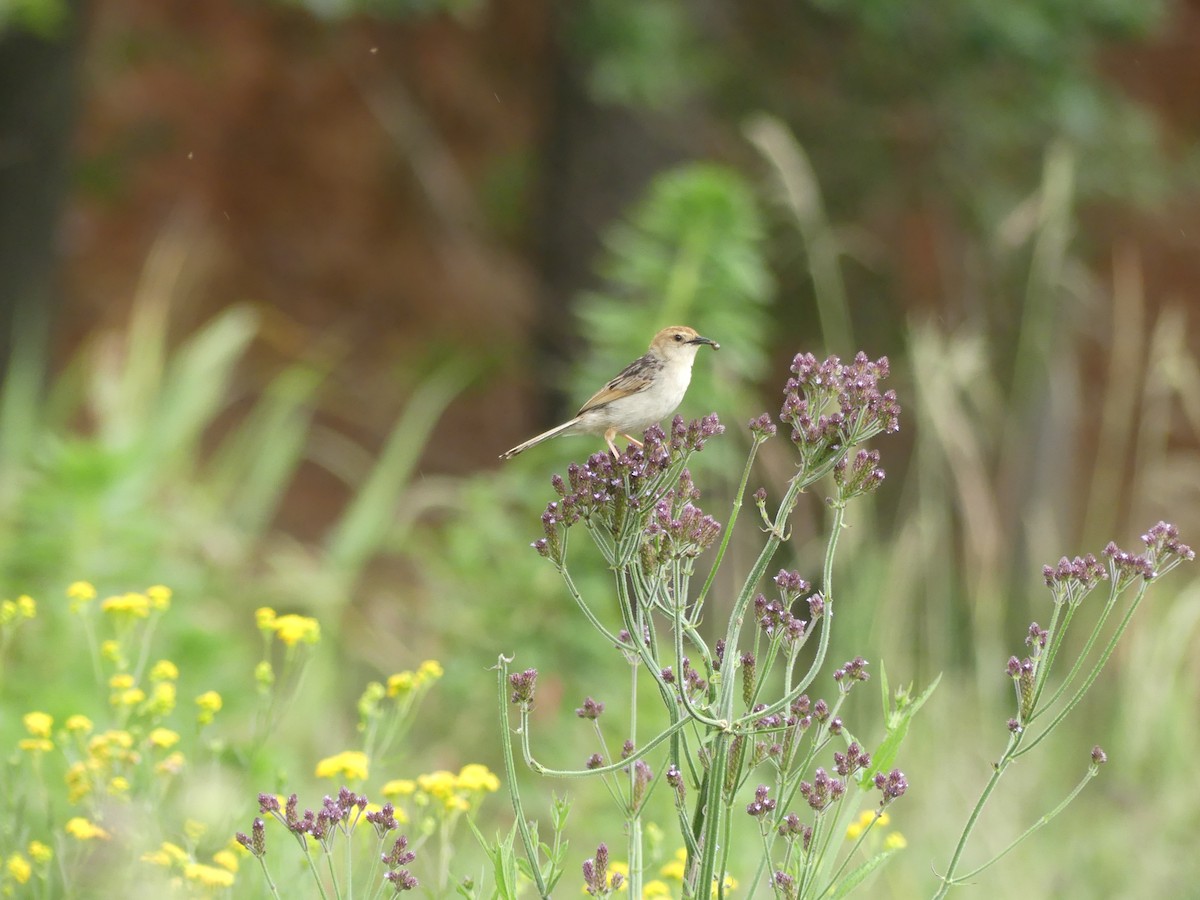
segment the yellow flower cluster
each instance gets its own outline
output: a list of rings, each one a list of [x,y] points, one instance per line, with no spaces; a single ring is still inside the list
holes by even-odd
[[[213,721],[215,714],[223,707],[223,699],[218,692],[210,690],[196,697],[195,702],[198,708],[197,719],[198,724],[202,726],[209,724]]]
[[[53,725],[53,717],[43,712],[35,711],[23,715],[23,723],[30,736],[18,741],[18,748],[35,755],[53,750],[54,746],[51,736],[51,732]]]
[[[5,626],[24,620],[35,618],[37,610],[36,603],[29,595],[22,595],[16,601],[7,599],[0,601],[0,625]]]
[[[111,836],[105,829],[83,817],[73,817],[65,824],[65,832],[80,841],[109,840]]]
[[[660,878],[666,881],[682,884],[685,875],[687,858],[685,848],[680,848],[675,853],[672,859],[663,865],[659,871]],[[644,897],[664,897],[671,896],[672,892],[664,881],[655,880],[647,883],[644,888]],[[732,876],[726,875],[725,880],[725,891],[737,890],[738,882]],[[717,892],[716,878],[711,890],[714,896]],[[610,863],[610,869],[614,864]]]
[[[37,871],[40,877],[45,877],[46,870],[54,855],[52,849],[44,843],[35,840],[29,843],[24,853],[19,851],[13,852],[3,859],[3,870],[0,874],[0,895],[11,896],[18,893],[16,886],[27,884]]]
[[[363,782],[367,779],[369,770],[369,760],[366,754],[360,751],[344,751],[319,761],[314,772],[317,778],[326,778],[341,779],[353,783]]]
[[[434,660],[427,660],[422,662],[416,671],[404,671],[391,675],[387,680],[387,696],[392,697],[402,696],[432,683],[442,677],[444,671],[440,663]]]
[[[230,847],[217,852],[212,858],[214,865],[198,862],[187,851],[172,842],[163,842],[158,850],[142,854],[141,861],[178,873],[185,882],[203,889],[218,890],[233,887],[239,864],[237,855]]]
[[[846,836],[848,840],[858,840],[868,829],[881,830],[890,824],[890,815],[885,811],[878,814],[873,810],[865,810],[859,814],[858,818],[847,827]],[[902,833],[894,831],[888,833],[883,841],[884,848],[891,850],[902,849],[907,846],[907,842]]]
[[[157,611],[161,612],[169,609],[172,593],[170,589],[161,585],[155,585],[142,592],[131,592],[107,597],[101,604],[102,611],[116,619],[127,619],[148,618],[151,612]],[[89,587],[94,597],[94,588],[88,585],[81,590],[84,595]],[[68,589],[68,596],[71,596],[71,589],[85,583],[77,583]]]
[[[411,798],[412,805],[437,811],[456,812],[468,811],[477,806],[485,794],[496,792],[500,786],[499,778],[482,764],[471,763],[463,766],[457,774],[444,769],[421,775],[414,779],[400,779],[387,782],[381,790],[385,796],[398,802],[403,802],[403,798]]]
[[[263,607],[256,610],[256,621],[259,629],[266,635],[272,635],[287,647],[291,648],[301,643],[316,644],[320,638],[320,623],[314,618],[291,614],[278,616],[273,608]]]

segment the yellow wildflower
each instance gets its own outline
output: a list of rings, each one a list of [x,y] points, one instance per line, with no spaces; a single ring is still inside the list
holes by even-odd
[[[110,796],[122,796],[128,794],[130,787],[128,779],[123,776],[115,776],[108,782],[107,791]]]
[[[280,641],[290,647],[302,642],[310,644],[318,643],[320,632],[319,624],[316,619],[293,614],[289,614],[276,619],[274,624],[275,632]]]
[[[178,733],[170,729],[160,727],[152,730],[148,736],[149,742],[154,746],[161,749],[166,749],[175,745],[181,739]]]
[[[65,824],[65,831],[70,835],[81,841],[97,839],[107,840],[111,837],[106,830],[83,817],[74,817]]]
[[[13,630],[20,626],[24,620],[36,618],[36,603],[30,597],[22,595],[17,601],[6,599],[0,602],[0,626],[11,626]]]
[[[394,779],[384,784],[382,788],[382,793],[387,797],[393,797],[410,796],[416,791],[416,783],[410,779]]]
[[[75,762],[69,767],[64,779],[68,787],[68,800],[72,805],[78,802],[92,792],[92,785],[88,768],[84,762]]]
[[[32,753],[45,753],[54,750],[54,743],[49,738],[26,738],[18,741],[18,749]]]
[[[109,687],[115,691],[125,690],[134,686],[135,682],[134,675],[127,673],[118,673],[110,677],[109,682]]]
[[[132,734],[124,730],[109,730],[92,738],[89,744],[89,753],[99,758],[109,758],[113,757],[124,759],[128,755],[120,751],[127,751],[133,747],[134,741]]]
[[[453,796],[456,785],[456,778],[454,774],[445,770],[440,770],[420,775],[417,780],[418,786],[426,793],[444,802],[448,801]]]
[[[124,663],[124,656],[120,642],[114,639],[108,639],[101,642],[100,647],[100,656],[107,662],[112,663],[118,667],[123,667]]]
[[[146,695],[144,691],[139,688],[134,688],[118,693],[112,700],[113,705],[117,706],[132,707],[136,706],[145,701]]]
[[[38,711],[26,713],[23,717],[23,723],[29,734],[35,737],[46,738],[50,737],[53,726],[53,717],[46,713]]]
[[[907,848],[907,842],[903,834],[897,831],[893,831],[887,835],[884,841],[884,848],[891,850],[897,850]]]
[[[275,683],[275,677],[273,667],[269,661],[263,660],[256,665],[254,672],[254,676],[256,683],[262,687],[269,687]]]
[[[643,891],[643,896],[644,900],[657,900],[657,898],[669,898],[672,896],[670,887],[663,881],[656,879],[647,882],[644,886]]]
[[[96,588],[90,582],[84,581],[76,581],[69,585],[65,594],[71,599],[81,601],[87,601],[95,598],[97,594]]]
[[[179,863],[185,863],[190,861],[190,857],[184,849],[173,843],[169,842],[163,842],[161,846],[161,851],[170,858],[172,862]]]
[[[32,867],[27,859],[21,853],[13,853],[7,859],[5,865],[5,870],[10,877],[19,884],[26,884],[32,875]]]
[[[196,697],[195,702],[199,709],[197,720],[199,724],[206,725],[212,722],[216,713],[222,708],[223,702],[220,694],[215,691],[210,690]]]
[[[315,776],[319,778],[336,778],[340,776],[351,782],[364,781],[368,778],[369,760],[366,754],[360,751],[344,751],[319,761],[315,770]]]
[[[254,666],[254,683],[258,684],[261,688],[268,688],[275,683],[275,667],[270,665],[270,661],[265,659],[256,666]]]
[[[461,790],[472,792],[496,792],[500,786],[499,778],[484,765],[473,763],[464,766],[460,771],[457,780],[457,787]]]
[[[173,859],[162,849],[154,851],[148,851],[143,853],[140,858],[140,861],[145,862],[165,868],[170,868],[173,864]]]
[[[222,868],[235,874],[239,868],[239,862],[237,854],[232,849],[223,849],[214,854],[212,861]]]
[[[66,729],[71,733],[84,735],[90,733],[94,727],[92,722],[87,716],[80,714],[76,714],[67,718],[65,725]]]
[[[50,862],[53,858],[53,850],[47,845],[40,841],[35,840],[30,842],[27,849],[30,857],[36,862],[40,864],[45,864]]]
[[[414,673],[410,671],[403,671],[389,676],[387,683],[387,693],[389,697],[393,697],[410,692],[416,685],[416,677]]]
[[[276,614],[275,610],[269,607],[261,607],[256,610],[255,614],[256,624],[259,629],[265,631],[274,631],[276,619]]]
[[[682,882],[685,874],[686,854],[686,850],[681,848],[675,852],[674,857],[660,868],[659,873],[662,877],[673,881]]]
[[[146,589],[145,594],[153,608],[157,610],[166,610],[169,606],[172,595],[171,589],[162,585],[155,585]]]
[[[177,697],[177,689],[175,683],[170,681],[163,681],[155,684],[150,700],[148,711],[157,716],[166,716],[174,710]]]
[[[102,601],[101,608],[104,612],[118,617],[133,618],[145,618],[149,616],[151,606],[149,598],[144,594],[133,592],[111,596]]]
[[[235,880],[234,874],[228,870],[194,862],[184,864],[184,877],[188,880],[207,888],[224,888],[231,887]]]
[[[204,823],[198,820],[192,819],[187,819],[184,823],[183,830],[186,837],[194,844],[198,842],[208,832],[208,826]]]
[[[178,680],[179,675],[179,671],[176,665],[170,660],[163,659],[156,662],[149,672],[149,679],[153,682],[174,681]]]
[[[421,663],[417,671],[417,677],[418,683],[423,683],[440,679],[444,673],[444,671],[440,663],[435,660],[426,660]]]

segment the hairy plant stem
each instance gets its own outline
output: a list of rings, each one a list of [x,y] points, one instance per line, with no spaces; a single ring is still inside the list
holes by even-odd
[[[517,826],[540,898],[549,898],[549,893],[538,863],[538,852],[527,822],[517,785],[517,777],[511,743],[511,729],[508,708],[508,668],[511,658],[500,655],[497,663],[498,679],[498,702],[503,733],[502,750],[509,793],[513,808]],[[523,710],[522,721],[522,733],[528,729]],[[527,735],[523,735],[523,741],[527,742]]]

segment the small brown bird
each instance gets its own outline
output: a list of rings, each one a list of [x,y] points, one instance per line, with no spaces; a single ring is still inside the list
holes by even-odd
[[[630,433],[640,433],[673,412],[681,402],[689,384],[694,360],[700,346],[708,344],[715,350],[721,346],[686,326],[670,326],[656,333],[647,353],[630,364],[583,405],[575,417],[506,451],[500,458],[508,459],[537,444],[560,435],[579,434],[602,434],[614,456],[619,455],[613,439],[619,434],[641,447],[641,442]]]

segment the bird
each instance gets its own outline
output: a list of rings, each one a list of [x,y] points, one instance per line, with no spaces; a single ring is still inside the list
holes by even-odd
[[[506,460],[542,442],[561,435],[602,435],[615,458],[619,453],[613,439],[620,434],[639,447],[641,443],[630,432],[640,433],[674,411],[681,402],[690,382],[693,363],[700,347],[707,345],[718,351],[720,345],[687,326],[670,326],[659,331],[652,340],[646,353],[631,363],[582,405],[573,418],[506,451],[500,458]]]

